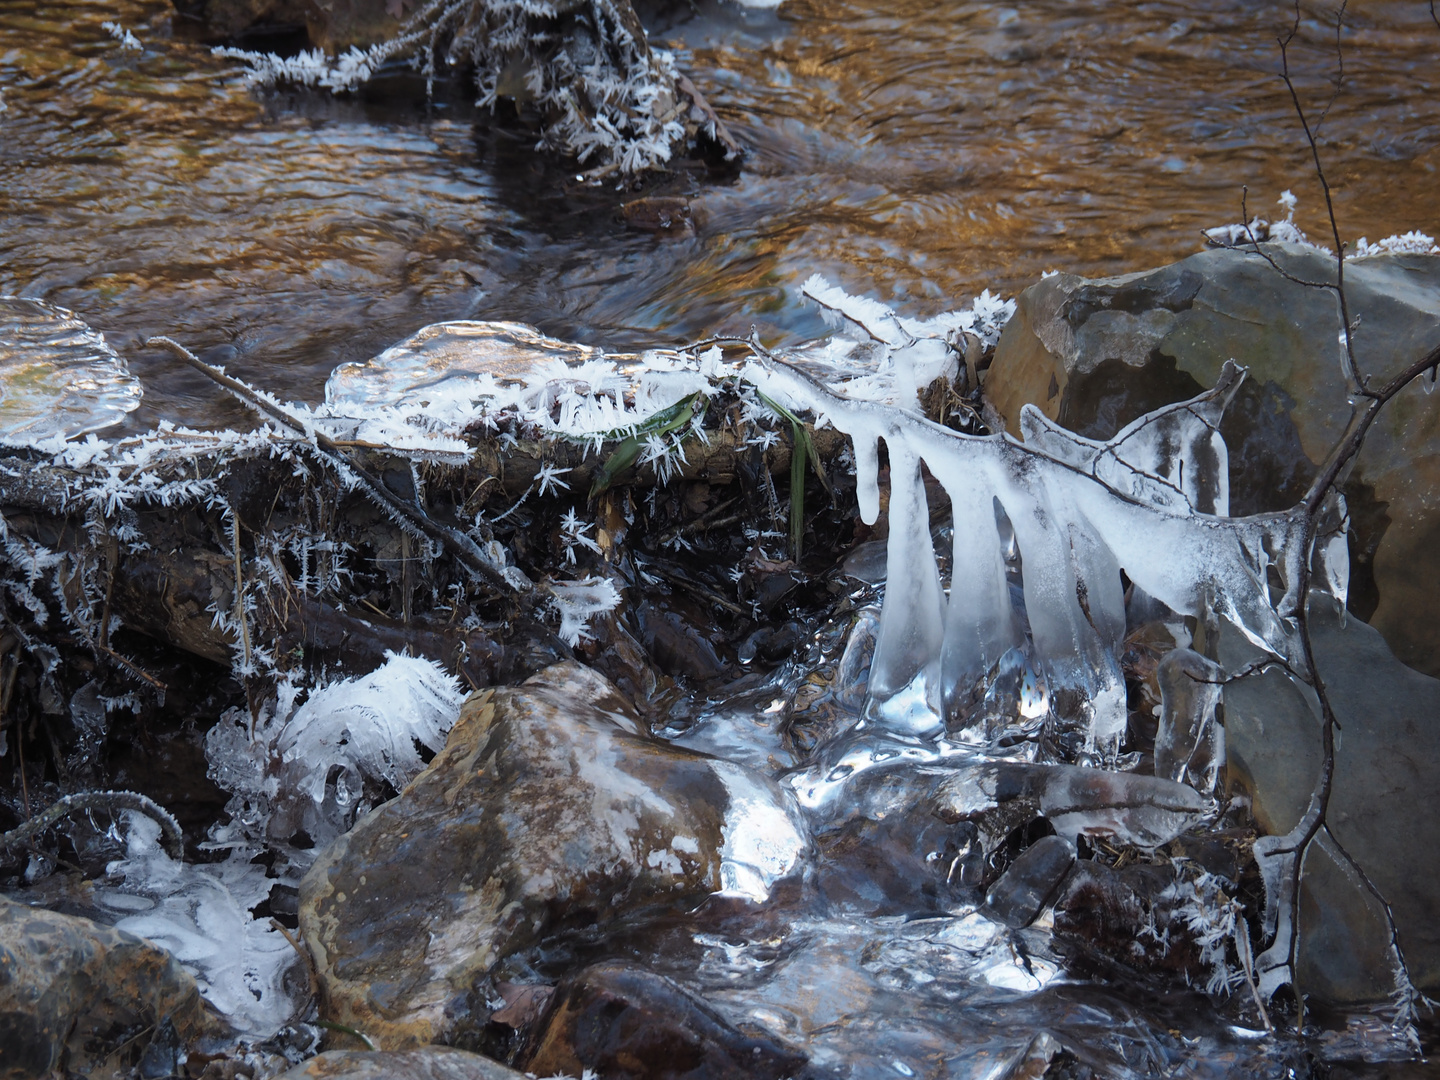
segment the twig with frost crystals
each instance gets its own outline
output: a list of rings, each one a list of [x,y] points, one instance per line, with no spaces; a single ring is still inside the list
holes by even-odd
[[[77,810],[93,811],[97,809],[114,813],[125,809],[141,813],[159,823],[165,849],[176,861],[183,858],[184,835],[177,820],[161,806],[142,794],[126,791],[91,791],[77,793],[63,797],[46,809],[10,831],[0,835],[0,848],[10,849],[26,843],[52,827]]]
[[[312,425],[308,425],[248,385],[199,360],[193,353],[168,337],[159,336],[148,339],[147,345],[165,347],[185,362],[230,392],[251,409],[276,420],[300,434],[320,459],[328,463],[383,509],[416,532],[435,541],[500,594],[518,595],[521,591],[488,562],[469,538],[433,521],[417,506],[409,504],[393,495],[378,478],[372,475],[331,438]]]

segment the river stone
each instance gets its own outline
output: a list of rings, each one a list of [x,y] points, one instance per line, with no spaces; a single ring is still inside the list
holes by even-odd
[[[1217,248],[1153,271],[1092,280],[1060,273],[1024,290],[998,344],[984,390],[1012,433],[1019,435],[1020,408],[1027,402],[1079,434],[1105,439],[1142,413],[1213,386],[1226,359],[1233,358],[1250,372],[1221,424],[1231,464],[1231,512],[1240,516],[1296,503],[1345,428],[1350,413],[1334,293],[1289,281],[1254,251]],[[1400,660],[1428,674],[1440,675],[1440,619],[1434,618],[1440,585],[1440,404],[1416,384],[1390,403],[1373,426],[1345,490],[1353,519],[1351,609],[1382,632]],[[1345,273],[1358,366],[1380,382],[1440,344],[1440,256],[1390,254],[1347,261]],[[1310,281],[1334,280],[1334,260],[1311,248],[1267,243],[1264,250],[1291,276]]]
[[[1328,815],[1331,830],[1391,904],[1413,981],[1424,990],[1440,989],[1440,806],[1434,796],[1440,785],[1440,682],[1400,664],[1378,631],[1350,615],[1342,620],[1332,600],[1312,593],[1310,623],[1316,660],[1338,719],[1336,769]],[[1258,825],[1274,835],[1290,831],[1307,807],[1321,764],[1320,729],[1307,697],[1286,675],[1273,669],[1226,685],[1223,701],[1230,785],[1249,794]],[[1381,999],[1390,992],[1388,939],[1383,910],[1352,871],[1325,841],[1308,858],[1302,890],[1299,977],[1304,992],[1339,1003]],[[1219,660],[1229,670],[1238,670],[1259,654],[1239,633],[1225,626],[1219,638]]]
[[[321,1054],[282,1074],[277,1080],[524,1080],[524,1075],[486,1057],[450,1047],[431,1046],[401,1051],[331,1051]]]
[[[774,1080],[795,1075],[805,1063],[805,1057],[767,1037],[746,1035],[723,1018],[719,1013],[668,978],[634,965],[612,961],[588,967],[560,984],[522,1060],[525,1071],[534,1076],[566,1075],[578,1077],[588,1068],[608,1080]]]
[[[1076,860],[1076,848],[1066,839],[1054,835],[1041,838],[1024,851],[987,892],[981,912],[988,917],[1013,929],[1019,929],[1033,923],[1053,897]]]
[[[44,1077],[63,1067],[67,1075],[82,1073],[93,1079],[127,1076],[144,1058],[159,1059],[221,1026],[206,1012],[194,980],[168,952],[136,936],[77,917],[37,909],[0,897],[0,1078]]]
[[[804,865],[810,844],[793,803],[776,783],[751,770],[646,737],[631,708],[602,676],[571,661],[549,667],[520,687],[483,690],[468,698],[443,750],[400,796],[366,816],[322,854],[302,884],[299,923],[323,984],[324,1018],[358,1028],[385,1050],[463,1038],[488,1018],[476,985],[499,961],[556,930],[605,924],[643,910],[691,906],[716,893],[760,902],[773,883]]]

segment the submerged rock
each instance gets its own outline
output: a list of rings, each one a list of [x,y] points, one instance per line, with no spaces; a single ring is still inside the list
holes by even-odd
[[[1440,887],[1435,854],[1440,851],[1440,807],[1432,795],[1440,784],[1440,682],[1403,666],[1376,630],[1352,617],[1342,618],[1331,603],[1315,595],[1310,602],[1310,623],[1316,661],[1338,719],[1336,770],[1327,819],[1330,830],[1390,903],[1412,979],[1422,990],[1440,987]],[[1224,689],[1229,782],[1250,795],[1256,820],[1268,832],[1278,835],[1291,830],[1307,807],[1321,764],[1320,729],[1307,692],[1274,669],[1235,681]],[[1375,1000],[1391,992],[1389,938],[1383,909],[1326,840],[1308,858],[1301,898],[1299,979],[1306,992],[1336,1002]],[[1220,636],[1220,661],[1232,671],[1242,667],[1258,654],[1227,627]]]
[[[1252,249],[1209,250],[1153,271],[1092,280],[1060,273],[1026,289],[998,344],[984,392],[1017,435],[1022,405],[1032,402],[1050,418],[1085,436],[1106,438],[1130,420],[1162,404],[1186,398],[1213,384],[1231,357],[1250,371],[1220,427],[1232,463],[1231,514],[1240,515],[1285,508],[1298,500],[1349,422],[1351,389],[1345,373],[1335,293],[1289,280]],[[1353,520],[1351,609],[1382,632],[1400,660],[1430,674],[1440,674],[1440,623],[1433,616],[1440,565],[1440,518],[1431,495],[1440,481],[1440,410],[1414,385],[1379,414],[1345,489]],[[1379,383],[1440,342],[1440,255],[1388,254],[1347,261],[1345,274],[1358,368]],[[1290,277],[1319,282],[1334,280],[1334,259],[1312,248],[1267,243],[1265,250]]]
[[[318,1055],[282,1075],[278,1080],[523,1080],[523,1074],[481,1055],[443,1046],[429,1046],[405,1051],[331,1051]]]
[[[221,1027],[207,1015],[193,979],[167,951],[131,934],[102,926],[83,918],[35,909],[0,897],[0,1075],[9,1078],[41,1077],[57,1070],[99,1078],[128,1076],[142,1061],[161,1063],[196,1038]]]
[[[988,891],[981,911],[989,917],[1014,929],[1019,929],[1032,923],[1054,896],[1075,862],[1076,854],[1074,845],[1059,836],[1046,836],[1037,841],[1024,851]]]
[[[522,1062],[529,1075],[579,1075],[591,1069],[608,1080],[771,1080],[793,1076],[805,1064],[805,1057],[767,1037],[747,1035],[672,980],[633,965],[610,961],[589,967],[561,983]]]
[[[521,687],[482,691],[468,699],[443,751],[397,798],[363,818],[318,859],[301,888],[300,925],[324,985],[325,1017],[358,1028],[387,1049],[458,1037],[487,1020],[476,986],[502,959],[558,931],[603,924],[646,910],[693,905],[715,893],[761,902],[776,881],[804,866],[810,843],[787,795],[778,785],[753,771],[650,739],[611,683],[576,663],[551,666]]]

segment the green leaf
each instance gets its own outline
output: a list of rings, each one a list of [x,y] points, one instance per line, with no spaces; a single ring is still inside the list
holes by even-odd
[[[607,490],[621,474],[634,465],[649,435],[667,435],[691,421],[709,402],[699,391],[651,417],[640,425],[616,447],[597,474],[587,497],[592,501]]]

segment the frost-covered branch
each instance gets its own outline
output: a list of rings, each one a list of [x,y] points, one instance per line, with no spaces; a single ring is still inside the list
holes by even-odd
[[[68,795],[58,800],[44,811],[32,817],[14,829],[0,835],[0,848],[10,849],[27,844],[77,811],[92,812],[99,809],[113,814],[126,810],[141,813],[158,823],[164,838],[166,850],[177,860],[183,857],[183,834],[179,824],[170,813],[146,796],[130,791],[90,791]]]

